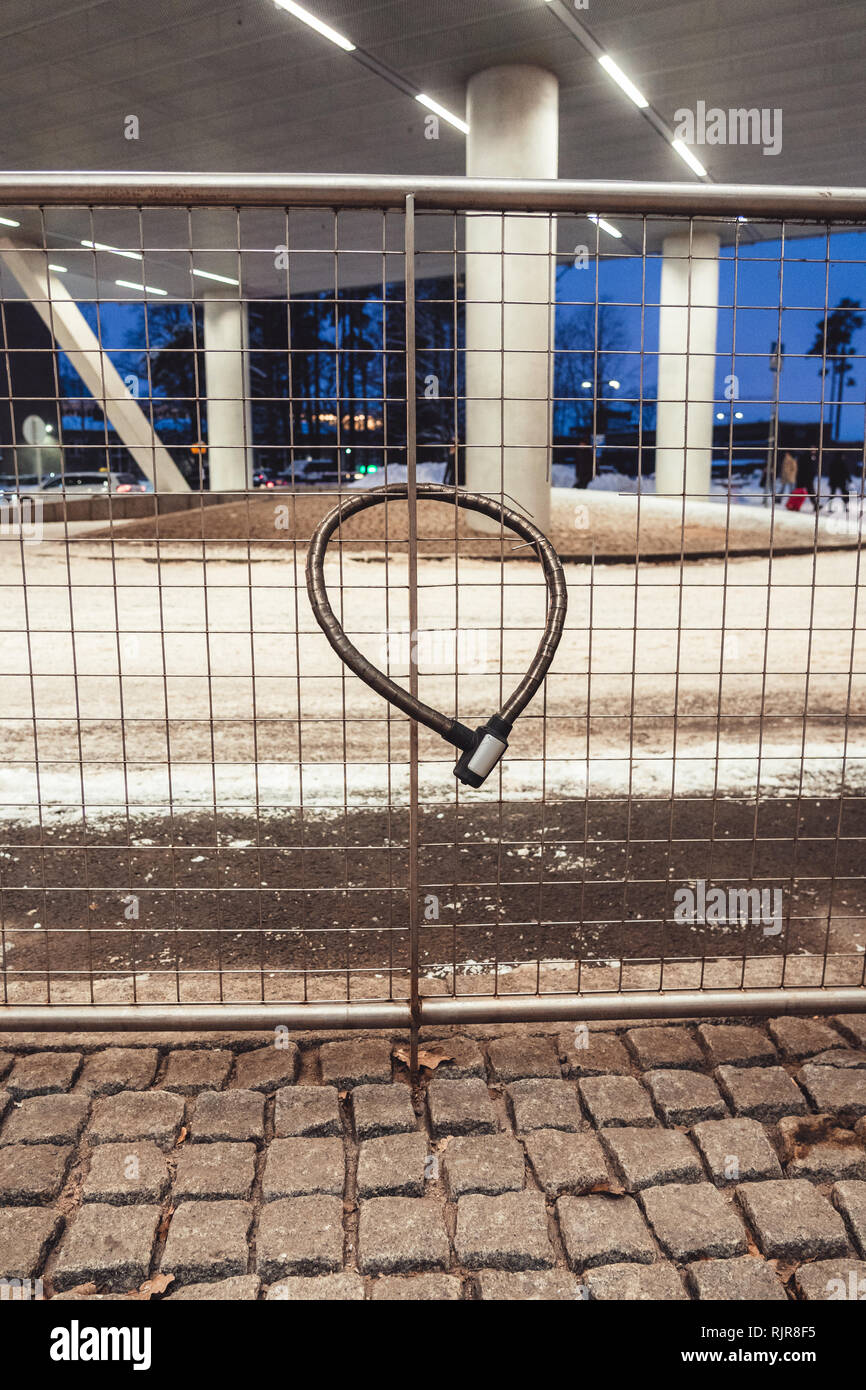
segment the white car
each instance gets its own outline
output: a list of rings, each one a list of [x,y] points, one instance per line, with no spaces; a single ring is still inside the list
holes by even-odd
[[[128,473],[95,472],[68,472],[53,475],[43,479],[38,489],[40,494],[84,495],[144,493],[153,491],[152,483]]]

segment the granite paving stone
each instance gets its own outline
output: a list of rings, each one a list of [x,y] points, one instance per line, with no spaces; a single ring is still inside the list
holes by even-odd
[[[488,1056],[494,1080],[502,1085],[526,1078],[562,1078],[557,1049],[550,1037],[535,1037],[508,1036],[495,1039],[488,1045]]]
[[[737,1189],[737,1198],[756,1237],[761,1251],[768,1259],[801,1260],[817,1260],[846,1254],[850,1248],[842,1216],[807,1179],[786,1179],[741,1184]]]
[[[365,1084],[378,1084],[390,1082],[392,1076],[391,1045],[389,1041],[375,1038],[353,1039],[323,1044],[319,1051],[322,1081],[342,1089]]]
[[[663,1250],[674,1260],[683,1261],[709,1257],[726,1258],[747,1253],[746,1233],[741,1217],[730,1201],[712,1184],[706,1182],[695,1184],[670,1184],[644,1189],[639,1196],[645,1214]]]
[[[746,1255],[740,1257],[725,1259],[695,1260],[688,1267],[686,1277],[695,1297],[700,1300],[731,1301],[787,1301],[786,1291],[773,1266],[760,1257]]]
[[[751,1068],[722,1066],[717,1069],[715,1074],[722,1091],[736,1115],[771,1123],[786,1115],[804,1115],[807,1111],[805,1097],[782,1066]]]
[[[459,1278],[447,1274],[434,1272],[412,1276],[381,1276],[372,1283],[371,1297],[373,1301],[459,1301],[461,1297],[461,1282]]]
[[[450,1198],[456,1200],[468,1192],[494,1195],[507,1191],[521,1190],[524,1185],[525,1160],[522,1146],[509,1134],[454,1137],[449,1142],[442,1157],[442,1167],[447,1191]]]
[[[763,1126],[756,1120],[740,1118],[703,1122],[693,1127],[691,1133],[700,1150],[712,1181],[719,1187],[738,1184],[739,1182],[782,1177],[782,1171],[778,1158]]]
[[[581,1100],[595,1126],[599,1128],[632,1126],[639,1127],[652,1127],[658,1123],[649,1094],[634,1077],[604,1075],[582,1078],[578,1083]]]
[[[257,1275],[241,1274],[214,1282],[183,1285],[175,1292],[168,1294],[167,1301],[253,1301],[257,1299],[260,1287],[260,1281]]]
[[[555,1254],[550,1241],[545,1203],[543,1193],[528,1190],[492,1196],[469,1193],[458,1200],[455,1247],[458,1263],[469,1269],[484,1268],[518,1270],[551,1268],[555,1263]]]
[[[267,1203],[262,1210],[257,1231],[257,1272],[266,1283],[272,1283],[286,1275],[309,1275],[335,1272],[341,1269],[343,1261],[343,1202],[338,1196],[319,1194],[278,1200]]]
[[[866,1048],[866,1012],[844,1015],[837,1015],[831,1020],[848,1042],[857,1047]]]
[[[356,1086],[351,1093],[352,1110],[356,1135],[359,1140],[378,1137],[382,1135],[411,1131],[417,1128],[417,1121],[409,1088],[400,1083]]]
[[[831,1192],[831,1200],[844,1219],[851,1241],[860,1254],[866,1259],[866,1182],[856,1180],[846,1181],[836,1182]]]
[[[299,1137],[274,1139],[268,1147],[262,1187],[264,1201],[269,1202],[275,1199],[323,1194],[342,1196],[345,1182],[345,1154],[342,1140],[338,1138]]]
[[[18,1207],[44,1204],[54,1199],[62,1188],[74,1151],[72,1145],[32,1145],[20,1144],[0,1147],[0,1205]]]
[[[433,1078],[428,1089],[428,1104],[432,1129],[435,1138],[440,1138],[447,1135],[487,1134],[496,1132],[498,1127],[496,1115],[485,1083],[477,1078],[458,1080]]]
[[[580,1288],[574,1276],[568,1272],[552,1269],[545,1269],[511,1272],[500,1270],[483,1269],[477,1275],[481,1301],[572,1301],[580,1297]]]
[[[589,1270],[583,1278],[591,1301],[679,1301],[688,1300],[688,1295],[684,1287],[682,1277],[673,1264],[661,1261],[651,1265],[636,1263],[624,1263],[612,1264]]]
[[[583,1193],[610,1182],[610,1177],[603,1148],[596,1134],[592,1132],[575,1134],[557,1130],[535,1130],[525,1136],[525,1146],[538,1183],[548,1198],[553,1199],[564,1193]]]
[[[233,1063],[233,1055],[228,1049],[190,1049],[170,1052],[161,1085],[162,1090],[184,1096],[195,1096],[201,1092],[220,1089],[227,1079]]]
[[[90,1106],[89,1097],[82,1095],[57,1094],[31,1097],[12,1106],[7,1114],[0,1136],[0,1148],[7,1144],[59,1144],[75,1142],[84,1128]]]
[[[862,1301],[866,1296],[866,1262],[850,1258],[827,1259],[801,1265],[795,1276],[795,1282],[803,1300],[808,1301]]]
[[[40,1273],[47,1255],[63,1225],[63,1219],[57,1212],[41,1207],[17,1207],[0,1209],[0,1278],[11,1279],[26,1279],[35,1277]]]
[[[169,1176],[165,1155],[151,1140],[132,1143],[111,1143],[98,1145],[91,1150],[89,1170],[82,1187],[82,1201],[123,1205],[142,1202],[155,1203],[161,1200],[168,1188]]]
[[[628,1046],[636,1058],[641,1070],[690,1068],[701,1067],[705,1062],[700,1048],[685,1028],[667,1025],[663,1027],[630,1028],[624,1036]]]
[[[712,1064],[716,1066],[728,1065],[745,1067],[775,1065],[778,1061],[778,1055],[774,1046],[765,1033],[757,1027],[737,1024],[704,1024],[699,1026],[698,1033]]]
[[[362,1278],[354,1272],[344,1271],[338,1273],[324,1274],[317,1276],[291,1276],[271,1285],[265,1296],[265,1301],[364,1301],[364,1286]]]
[[[183,1120],[185,1108],[183,1097],[161,1090],[148,1092],[125,1092],[95,1100],[86,1138],[92,1143],[124,1142],[150,1138],[163,1149],[171,1148],[178,1137]]]
[[[849,1146],[836,1143],[819,1143],[809,1147],[807,1151],[792,1159],[786,1165],[786,1175],[791,1178],[806,1178],[817,1183],[831,1183],[846,1180],[866,1180],[866,1150],[851,1133],[853,1144]]]
[[[601,1265],[624,1263],[652,1264],[657,1254],[657,1248],[651,1232],[635,1199],[629,1196],[618,1198],[590,1194],[582,1196],[562,1196],[557,1200],[556,1207],[561,1235],[570,1267],[577,1272]]]
[[[5,1088],[15,1100],[69,1091],[81,1062],[81,1054],[77,1052],[60,1053],[48,1051],[19,1057],[5,1081]]]
[[[235,1072],[231,1085],[240,1089],[257,1091],[267,1094],[294,1083],[298,1072],[300,1055],[298,1047],[292,1042],[284,1046],[272,1045],[242,1054],[238,1057]]]
[[[276,1096],[274,1124],[276,1137],[334,1137],[342,1135],[343,1129],[339,1107],[339,1098],[336,1085],[297,1085],[280,1089]]]
[[[602,1131],[602,1142],[610,1157],[615,1173],[628,1191],[634,1193],[660,1184],[673,1183],[699,1183],[704,1176],[698,1153],[685,1134],[677,1130],[626,1128],[615,1128]]]
[[[248,1237],[253,1215],[251,1203],[238,1200],[212,1201],[208,1200],[181,1201],[172,1215],[159,1269],[165,1273],[173,1273],[178,1284],[210,1282],[248,1273]],[[264,1222],[268,1207],[261,1216]]]
[[[649,1089],[656,1107],[667,1124],[689,1126],[705,1120],[718,1119],[727,1116],[728,1110],[713,1080],[699,1072],[669,1069],[645,1072],[642,1080]]]
[[[153,1243],[161,1214],[158,1206],[149,1204],[121,1206],[96,1203],[84,1204],[72,1217],[59,1244],[51,1275],[55,1289],[61,1291],[86,1282],[106,1285],[113,1290],[124,1290],[137,1287],[149,1276]]]
[[[172,1186],[172,1196],[175,1201],[190,1199],[231,1199],[246,1200],[250,1197],[255,1171],[255,1146],[251,1143],[242,1143],[214,1141],[208,1144],[183,1145],[178,1155],[176,1176]]]
[[[785,1057],[794,1060],[802,1060],[825,1050],[845,1046],[844,1041],[840,1034],[826,1022],[792,1015],[769,1020],[767,1025],[769,1033]]]
[[[468,1077],[486,1077],[484,1056],[478,1043],[474,1038],[458,1035],[451,1038],[436,1039],[422,1044],[425,1049],[442,1049],[450,1060],[441,1062],[435,1069],[436,1077],[452,1079],[464,1079]]]
[[[633,1060],[624,1045],[615,1034],[593,1032],[588,1029],[577,1029],[573,1032],[560,1034],[559,1039],[560,1052],[564,1059],[563,1070],[568,1078],[609,1074],[630,1075],[633,1069]]]
[[[233,1141],[261,1143],[264,1136],[264,1117],[265,1097],[256,1090],[238,1089],[226,1091],[203,1091],[195,1100],[190,1129],[190,1139],[195,1142]]]
[[[86,1057],[77,1085],[77,1091],[97,1096],[106,1095],[128,1090],[140,1091],[152,1086],[158,1068],[159,1056],[157,1049],[131,1048],[105,1048]]]
[[[561,1080],[539,1079],[524,1079],[507,1086],[506,1092],[516,1131],[521,1133],[539,1129],[556,1129],[576,1133],[581,1127],[581,1113],[574,1083]]]
[[[806,1064],[798,1072],[798,1080],[817,1111],[832,1113],[843,1121],[851,1124],[866,1115],[866,1083],[860,1070],[849,1070]]]
[[[436,1202],[422,1198],[380,1197],[361,1201],[360,1206],[358,1246],[358,1267],[365,1274],[393,1274],[429,1270],[446,1270],[450,1262],[449,1242],[443,1213]]]
[[[400,1134],[383,1136],[364,1141],[359,1146],[357,1177],[358,1197],[362,1199],[383,1196],[421,1197],[424,1192],[425,1176],[435,1176],[439,1157],[429,1155],[426,1136],[418,1132]]]

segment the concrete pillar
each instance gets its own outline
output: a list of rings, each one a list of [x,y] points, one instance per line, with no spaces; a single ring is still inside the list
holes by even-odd
[[[664,238],[659,319],[658,395],[656,437],[656,493],[707,497],[710,490],[719,273],[719,237],[713,233],[695,230],[692,234],[678,233]]]
[[[466,214],[466,483],[469,488],[498,495],[503,490],[518,501],[542,528],[549,522],[551,453],[553,341],[556,231],[554,218],[546,214],[471,214]],[[558,163],[558,81],[552,73],[532,65],[512,65],[483,70],[470,79],[467,90],[467,175],[471,177],[556,178]]]
[[[244,490],[252,485],[252,438],[249,375],[249,349],[246,305],[239,297],[239,290],[222,286],[208,286],[207,297],[203,302],[205,374],[209,490],[214,491]]]

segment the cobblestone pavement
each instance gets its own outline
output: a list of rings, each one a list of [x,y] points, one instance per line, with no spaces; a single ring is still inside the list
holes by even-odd
[[[823,1019],[564,1025],[555,1033],[511,1026],[424,1037],[425,1081],[414,1091],[399,1052],[406,1039],[385,1034],[301,1035],[5,1035],[0,1038],[0,1278],[40,1280],[45,1298],[124,1297],[156,1278],[148,1291],[170,1299],[654,1299],[805,1300],[866,1296],[866,1014]]]

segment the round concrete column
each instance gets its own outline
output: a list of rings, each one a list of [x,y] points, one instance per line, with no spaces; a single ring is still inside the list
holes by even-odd
[[[503,491],[516,499],[542,528],[549,520],[552,409],[551,405],[556,235],[555,218],[547,214],[466,214],[466,483],[471,488],[497,495]],[[467,90],[467,175],[471,177],[556,178],[558,163],[558,83],[555,75],[535,66],[517,65],[487,69],[470,78]]]
[[[719,273],[719,237],[713,233],[698,231],[670,235],[664,239],[660,299],[657,424],[656,429],[656,493],[707,496],[710,490]]]
[[[224,292],[217,285],[208,288],[208,296],[203,303],[208,463],[209,467],[209,490],[228,491],[247,489],[252,483],[252,443],[249,380],[249,355],[246,304],[238,298],[240,291],[229,288]]]

